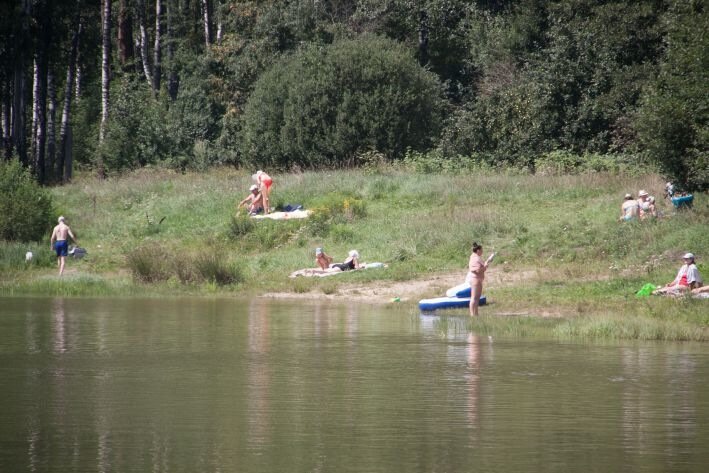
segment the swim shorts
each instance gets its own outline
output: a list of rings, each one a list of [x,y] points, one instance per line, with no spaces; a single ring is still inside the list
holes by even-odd
[[[62,241],[56,241],[55,244],[55,250],[58,257],[63,256],[67,256],[68,254],[68,240],[64,240]]]

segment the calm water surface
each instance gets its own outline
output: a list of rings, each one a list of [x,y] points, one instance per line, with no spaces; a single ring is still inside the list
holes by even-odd
[[[490,339],[464,331],[462,315],[440,319],[411,313],[408,309],[260,300],[151,299],[42,299],[0,298],[0,472],[481,472],[485,471],[606,472],[706,471],[709,464],[709,347],[704,344],[598,344]]]

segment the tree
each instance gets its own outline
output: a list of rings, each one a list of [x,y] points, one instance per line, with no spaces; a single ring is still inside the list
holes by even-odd
[[[0,240],[17,241],[37,241],[48,236],[47,231],[51,228],[52,204],[50,195],[35,182],[30,174],[16,158],[8,162],[0,162]]]
[[[635,123],[641,149],[655,162],[659,164],[666,175],[684,189],[702,191],[709,188],[709,102],[707,98],[707,85],[709,81],[709,30],[709,12],[703,2],[679,0],[674,2],[664,18],[668,31],[665,41],[666,52],[661,64],[658,76],[646,89]]]
[[[102,75],[101,82],[102,98],[101,102],[102,106],[101,120],[99,132],[99,143],[103,142],[104,137],[109,115],[110,105],[110,90],[111,72],[110,68],[111,52],[111,0],[103,0],[102,17]],[[103,170],[100,162],[98,172],[102,176]]]
[[[408,147],[419,150],[429,148],[439,132],[443,114],[443,104],[440,84],[434,75],[421,68],[408,50],[394,41],[374,36],[367,36],[354,40],[340,41],[326,47],[310,47],[278,63],[258,81],[244,111],[243,126],[243,154],[247,161],[284,167],[296,164],[303,166],[326,165],[351,162],[358,154],[371,149],[378,150],[392,159],[400,157]]]

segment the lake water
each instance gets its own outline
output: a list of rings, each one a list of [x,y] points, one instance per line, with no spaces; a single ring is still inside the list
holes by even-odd
[[[0,303],[0,472],[523,472],[676,472],[705,471],[709,463],[709,345],[684,343],[623,343],[601,344],[493,338],[465,332],[463,315],[441,319],[417,314],[410,309],[262,300],[1,298]]]

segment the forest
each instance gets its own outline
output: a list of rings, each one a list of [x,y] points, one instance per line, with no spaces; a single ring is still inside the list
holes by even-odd
[[[556,161],[571,168],[589,162],[621,162],[656,169],[689,192],[709,189],[708,128],[709,15],[704,0],[280,0],[5,0],[0,3],[0,95],[3,161],[19,161],[40,185],[62,185],[79,169],[104,177],[150,165],[185,170],[203,170],[220,165],[288,170],[360,166],[373,159],[395,162],[413,154],[446,161],[466,160],[495,167],[520,167],[533,172],[540,161]]]

